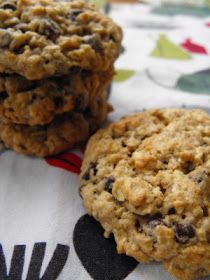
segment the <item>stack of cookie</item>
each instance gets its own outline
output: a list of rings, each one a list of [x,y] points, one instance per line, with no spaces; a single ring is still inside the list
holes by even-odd
[[[40,156],[45,156],[57,153],[74,146],[86,140],[90,134],[100,126],[111,109],[106,100],[106,90],[113,76],[113,65],[119,54],[122,37],[121,29],[110,19],[96,11],[91,5],[80,1],[27,0],[14,0],[6,1],[0,0],[0,129],[0,137],[3,145],[22,153]]]

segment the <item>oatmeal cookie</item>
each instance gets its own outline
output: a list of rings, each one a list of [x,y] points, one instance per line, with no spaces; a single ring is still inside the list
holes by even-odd
[[[113,70],[109,70],[108,72],[100,72],[94,73],[89,71],[73,72],[70,75],[56,78],[51,78],[43,80],[30,81],[18,75],[10,75],[0,74],[0,116],[16,124],[39,125],[43,125],[51,122],[55,116],[66,112],[77,111],[83,111],[92,104],[95,104],[108,85],[113,75]]]
[[[141,262],[159,261],[163,262],[165,269],[178,279],[189,280],[210,274],[210,116],[205,112],[201,110],[173,109],[164,109],[162,110],[150,110],[126,117],[95,134],[91,139],[86,150],[81,175],[81,194],[89,214],[94,216],[101,223],[105,230],[105,237],[114,234],[118,252],[132,256]]]
[[[113,108],[107,103],[104,93],[100,98],[96,99],[97,103],[90,106],[83,112],[77,112],[73,111],[70,113],[65,113],[58,116],[49,124],[42,126],[40,125],[32,126],[17,124],[4,120],[0,120],[0,139],[6,148],[10,148],[19,153],[30,155],[40,156],[41,157],[56,154],[80,144],[87,140],[90,135],[100,126],[105,119],[107,115]]]
[[[0,72],[7,73],[16,73],[25,77],[29,80],[35,80],[42,79],[47,77],[68,75],[71,68],[77,67],[88,70],[105,71],[110,68],[119,54],[122,37],[122,31],[111,19],[95,10],[93,6],[82,1],[75,0],[71,1],[35,0],[10,0],[6,1],[0,0]]]

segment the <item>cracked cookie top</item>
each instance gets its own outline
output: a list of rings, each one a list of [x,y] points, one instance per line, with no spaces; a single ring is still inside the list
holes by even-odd
[[[95,10],[93,6],[82,1],[68,1],[36,0],[14,0],[4,1],[0,0],[0,72],[17,73],[25,77],[30,80],[36,80],[45,78],[51,76],[60,76],[69,73],[69,70],[76,67],[89,70],[90,69],[105,71],[112,65],[119,54],[122,37],[122,30],[109,18]]]
[[[170,208],[174,208],[181,214],[185,211],[189,211],[196,206],[206,202],[203,197],[203,193],[206,189],[209,182],[210,154],[210,118],[208,114],[199,110],[169,109],[167,110],[153,110],[137,114],[123,119],[113,124],[108,128],[97,133],[91,141],[87,149],[85,161],[83,165],[83,170],[88,166],[90,162],[97,162],[97,169],[99,170],[95,179],[98,180],[103,180],[108,177],[113,186],[111,191],[114,197],[119,201],[125,204],[127,208],[133,212],[140,215],[155,214],[159,211],[166,213]]]

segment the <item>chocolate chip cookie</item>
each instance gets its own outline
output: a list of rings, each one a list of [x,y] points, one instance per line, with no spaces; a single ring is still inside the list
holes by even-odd
[[[94,216],[104,227],[106,237],[114,234],[118,252],[132,256],[140,262],[161,261],[167,271],[178,279],[185,280],[195,279],[203,276],[210,275],[210,116],[202,110],[172,109],[165,109],[161,110],[150,110],[126,117],[95,134],[91,139],[86,150],[81,175],[81,194],[89,214]]]
[[[122,37],[122,30],[109,18],[95,10],[93,6],[82,1],[75,0],[71,1],[35,0],[10,0],[6,1],[0,0],[0,72],[5,73],[16,73],[25,77],[29,80],[37,80],[54,76],[61,76],[69,74],[70,69],[77,67],[88,70],[101,71],[107,71],[113,64],[120,52],[120,48]]]
[[[105,72],[77,71],[78,72],[72,71],[70,75],[54,78],[50,78],[43,80],[30,81],[19,75],[10,75],[0,74],[0,116],[16,124],[41,125],[49,123],[53,120],[55,116],[64,113],[74,111],[80,112],[85,110],[91,104],[96,104],[98,96],[102,94],[108,85],[113,75],[113,69],[108,70],[110,71]]]
[[[34,155],[42,157],[58,153],[71,148],[84,142],[102,123],[105,119],[107,115],[113,108],[106,101],[105,93],[102,95],[97,97],[95,103],[91,103],[91,106],[87,107],[85,111],[77,112],[73,111],[70,113],[66,113],[56,116],[51,123],[42,126],[40,125],[32,126],[17,124],[15,124],[6,120],[0,120],[0,139],[4,146],[12,149],[19,153],[30,155]]]

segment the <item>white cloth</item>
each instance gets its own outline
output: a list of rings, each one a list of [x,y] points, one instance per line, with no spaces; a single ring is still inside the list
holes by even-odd
[[[37,255],[31,278],[26,280],[38,280],[44,273],[57,245],[61,244],[58,260],[53,264],[58,267],[63,264],[63,268],[56,279],[65,280],[87,280],[92,278],[82,264],[75,250],[73,239],[73,232],[78,219],[86,213],[78,193],[79,179],[77,175],[48,165],[45,160],[18,155],[11,151],[4,151],[0,156],[0,242],[2,246],[0,252],[0,279],[7,279],[13,280],[26,279],[35,243],[42,243],[46,243],[46,250],[42,264],[40,251]],[[126,50],[116,64],[116,68],[131,69],[135,71],[135,75],[126,81],[113,84],[110,101],[116,109],[108,118],[112,121],[126,114],[141,110],[144,108],[174,106],[191,106],[210,107],[210,99],[208,94],[193,94],[175,89],[174,85],[180,76],[209,68],[209,56],[192,54],[193,59],[184,61],[180,60],[168,60],[149,56],[156,44],[157,39],[160,33],[166,34],[175,44],[179,44],[189,37],[206,47],[210,54],[210,29],[204,26],[208,19],[202,19],[178,16],[173,18],[150,15],[148,6],[132,5],[116,6],[109,14],[124,27],[124,46]],[[130,280],[167,280],[172,279],[163,269],[160,264],[139,265],[125,279]],[[18,245],[26,245],[15,249],[22,251],[23,273],[19,272],[17,266],[21,267],[21,258],[17,259],[10,266],[14,248]],[[138,28],[142,23],[171,25],[177,28],[168,30],[164,28],[160,29]],[[57,268],[53,267],[49,273],[43,280],[54,280]],[[3,270],[6,266],[8,275],[11,268],[16,272],[8,278]],[[99,280],[118,280],[117,274],[115,278],[103,277]],[[41,271],[39,277],[38,269],[37,261],[41,262]],[[45,245],[39,244],[38,247],[41,251]],[[154,78],[155,82],[149,78],[148,73]],[[90,258],[93,253],[90,248]],[[67,260],[61,261],[66,256]]]

